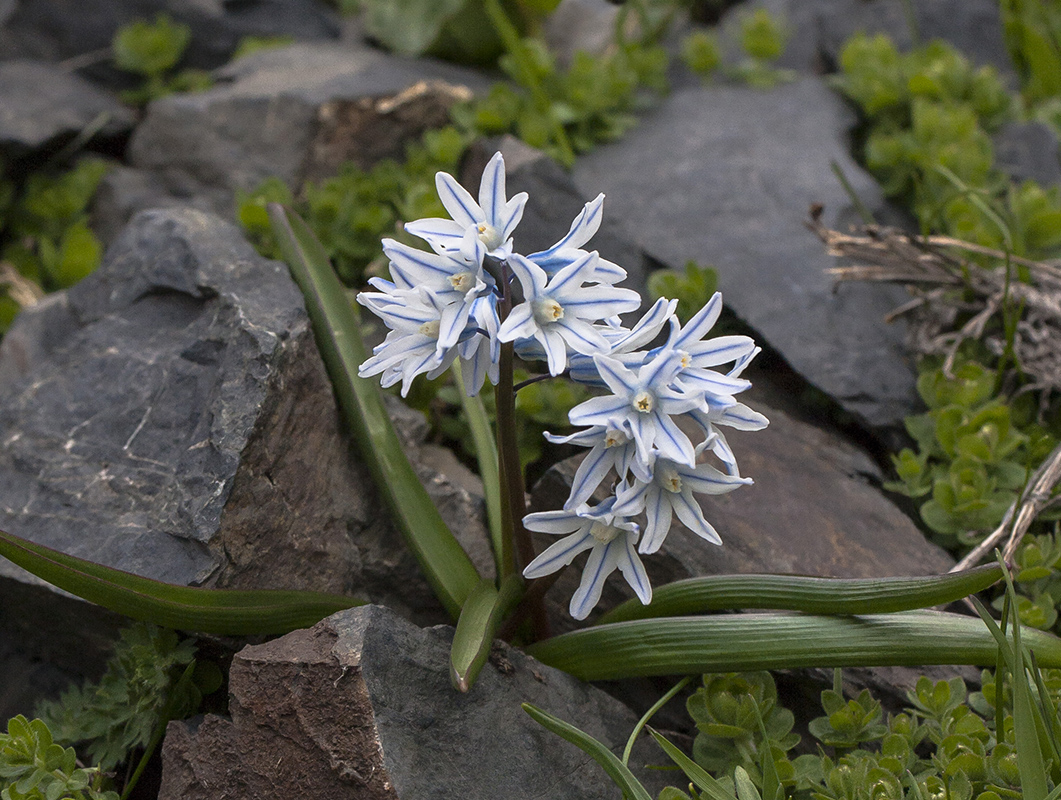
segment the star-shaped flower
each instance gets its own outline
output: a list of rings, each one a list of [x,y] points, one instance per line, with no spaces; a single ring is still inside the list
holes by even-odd
[[[657,553],[670,529],[673,513],[690,530],[711,543],[721,545],[722,541],[715,529],[706,519],[694,494],[723,494],[752,483],[751,479],[728,475],[707,464],[700,464],[693,467],[660,457],[655,463],[651,480],[647,482],[637,480],[620,491],[616,504],[616,513],[631,515],[643,509],[646,515],[646,527],[638,551],[643,554]]]
[[[405,230],[426,240],[436,252],[458,253],[469,262],[476,258],[475,241],[484,245],[486,254],[499,259],[507,259],[512,249],[512,233],[520,221],[528,196],[526,192],[521,192],[506,200],[504,159],[499,151],[493,157],[482,174],[478,202],[449,174],[440,171],[436,175],[436,187],[441,201],[452,219],[426,218],[404,224]]]
[[[624,480],[631,472],[644,482],[651,480],[651,470],[636,459],[636,444],[629,432],[609,422],[607,426],[594,426],[567,436],[556,436],[547,432],[543,435],[551,442],[559,444],[573,444],[591,448],[579,465],[573,478],[569,498],[564,505],[564,510],[570,510],[587,502],[613,468],[619,480]]]
[[[574,425],[611,425],[631,431],[636,443],[638,458],[643,464],[651,465],[658,454],[677,462],[695,466],[694,446],[685,433],[681,431],[671,417],[697,408],[703,402],[700,395],[686,393],[673,388],[672,381],[681,368],[681,357],[672,350],[663,349],[652,359],[635,371],[626,367],[617,359],[600,355],[593,356],[601,377],[612,391],[613,395],[591,398],[569,411],[569,420]]]
[[[599,601],[605,580],[617,567],[643,604],[651,602],[651,585],[635,548],[639,536],[638,525],[611,513],[614,497],[594,508],[583,506],[573,511],[549,511],[526,515],[524,525],[530,530],[566,536],[538,555],[523,571],[525,578],[536,578],[551,574],[570,564],[579,553],[589,550],[590,554],[583,571],[579,587],[571,599],[569,610],[573,618],[583,620]]]
[[[499,330],[498,337],[501,343],[526,338],[534,338],[544,349],[551,376],[560,375],[568,365],[568,348],[581,354],[607,351],[608,343],[591,322],[637,309],[642,299],[636,291],[605,285],[584,286],[593,276],[598,258],[596,251],[584,255],[555,274],[551,279],[540,266],[517,254],[510,256],[509,264],[522,286],[525,300],[511,311]]]
[[[722,336],[703,340],[718,319],[722,309],[722,293],[716,292],[704,307],[683,327],[676,319],[672,319],[672,330],[666,346],[682,355],[682,369],[676,377],[677,384],[689,392],[702,392],[717,405],[734,404],[733,395],[742,392],[751,386],[750,382],[731,373],[723,374],[710,368],[744,359],[757,349],[751,337],[739,335]]]
[[[359,365],[359,376],[364,377],[381,374],[381,385],[385,388],[402,380],[402,397],[406,396],[415,377],[426,372],[429,378],[437,377],[451,365],[459,353],[456,345],[443,352],[439,352],[438,341],[443,310],[429,291],[407,290],[399,295],[383,295],[383,301],[371,293],[360,293],[358,300],[375,311],[392,329],[383,342],[374,348],[374,355]]]
[[[560,240],[545,250],[530,254],[527,258],[542,267],[549,276],[556,274],[559,270],[583,256],[586,251],[581,249],[596,233],[602,222],[603,193],[592,201],[586,204],[583,210],[573,221],[568,233]],[[593,279],[601,283],[613,284],[623,281],[627,276],[626,271],[618,265],[604,259],[598,259]]]

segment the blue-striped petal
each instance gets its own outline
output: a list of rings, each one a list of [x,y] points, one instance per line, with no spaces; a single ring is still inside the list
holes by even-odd
[[[439,171],[436,175],[436,186],[440,200],[454,221],[464,228],[475,226],[480,222],[485,221],[485,215],[481,207],[477,204],[469,193],[449,174]]]
[[[587,531],[571,535],[553,544],[535,558],[523,571],[524,577],[533,579],[551,574],[566,566],[580,553],[595,546],[597,542]]]
[[[646,605],[651,602],[652,594],[652,588],[646,571],[634,548],[634,540],[632,536],[623,537],[622,547],[618,549],[617,567],[642,603]]]
[[[683,525],[705,540],[717,545],[723,544],[721,538],[715,529],[704,517],[700,506],[693,497],[691,491],[683,489],[681,493],[672,493],[671,500],[674,511]]]

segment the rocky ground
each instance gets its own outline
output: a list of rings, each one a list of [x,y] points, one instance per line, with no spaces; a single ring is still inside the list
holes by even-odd
[[[193,586],[310,588],[353,594],[380,604],[336,615],[313,628],[240,650],[232,665],[229,713],[172,724],[165,741],[161,797],[613,797],[616,791],[581,753],[536,726],[517,706],[528,699],[615,745],[623,741],[637,713],[609,694],[501,647],[469,696],[451,692],[446,674],[447,629],[444,614],[390,524],[361,459],[342,427],[300,295],[283,265],[259,257],[234,224],[234,193],[274,174],[292,183],[324,173],[335,153],[388,156],[411,130],[382,113],[339,145],[325,123],[339,108],[364,107],[425,80],[482,90],[492,77],[463,67],[393,56],[367,46],[358,29],[315,0],[183,3],[168,0],[95,0],[73,4],[34,0],[0,0],[0,154],[17,164],[41,160],[104,115],[90,146],[121,158],[96,197],[92,223],[108,247],[102,268],[80,284],[25,311],[0,346],[0,529],[140,575]],[[654,582],[714,573],[776,571],[864,577],[944,572],[952,563],[880,489],[884,453],[901,439],[901,419],[917,409],[913,368],[901,325],[882,321],[905,294],[879,285],[833,285],[823,245],[804,226],[811,203],[823,205],[825,224],[839,228],[858,219],[832,165],[836,163],[879,218],[902,220],[849,152],[854,113],[823,79],[845,37],[856,30],[883,31],[908,42],[902,0],[768,0],[761,5],[786,14],[794,30],[786,61],[799,78],[766,91],[735,85],[680,84],[623,139],[580,158],[571,173],[514,139],[502,140],[511,190],[532,192],[518,244],[525,253],[554,241],[586,200],[606,192],[606,223],[593,245],[629,270],[634,288],[643,288],[647,271],[692,260],[716,266],[733,324],[750,329],[765,348],[749,403],[772,419],[769,430],[731,439],[756,486],[702,502],[727,544],[709,549],[678,532],[648,567]],[[0,719],[23,712],[73,679],[97,673],[120,620],[60,592],[2,561],[0,581]],[[214,89],[156,100],[138,115],[115,99],[123,77],[91,54],[107,46],[117,25],[164,9],[192,26],[191,64],[216,71]],[[395,403],[393,414],[425,485],[481,569],[490,570],[481,485],[450,452],[428,442],[425,419]],[[947,37],[975,60],[1009,68],[993,0],[923,0],[916,5],[921,35]],[[1008,151],[1014,175],[1031,169],[1057,176],[1056,142],[1030,143],[1016,135]],[[609,6],[584,0],[567,3],[565,34],[591,43]],[[222,66],[241,36],[291,34],[298,43]],[[573,467],[562,463],[534,489],[535,507],[553,508]],[[559,609],[571,592],[563,580],[554,591]]]

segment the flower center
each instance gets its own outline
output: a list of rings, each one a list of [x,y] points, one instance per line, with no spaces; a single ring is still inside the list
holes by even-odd
[[[486,247],[488,251],[492,251],[502,244],[501,232],[485,221],[477,224],[477,234],[479,239]]]
[[[642,413],[649,413],[653,411],[655,403],[655,398],[649,391],[642,389],[634,396],[632,404],[636,411]]]
[[[606,448],[621,446],[626,444],[629,440],[629,439],[623,431],[614,429],[607,431],[604,441]]]
[[[680,493],[682,488],[682,481],[680,476],[676,470],[672,468],[666,468],[661,471],[660,480],[663,487],[668,491],[674,493]]]
[[[440,320],[432,320],[421,324],[418,330],[419,333],[429,338],[438,339],[440,331]]]
[[[682,369],[686,369],[690,367],[692,363],[691,355],[684,351],[680,350],[677,351],[680,358],[680,364]]]
[[[465,294],[473,287],[475,280],[475,275],[471,272],[465,271],[450,276],[449,280],[454,290]]]
[[[536,303],[534,307],[534,315],[539,324],[547,324],[555,322],[564,317],[564,309],[558,302],[552,299],[545,299]]]
[[[599,542],[606,544],[612,541],[620,533],[620,529],[602,522],[594,522],[590,530],[590,534]]]

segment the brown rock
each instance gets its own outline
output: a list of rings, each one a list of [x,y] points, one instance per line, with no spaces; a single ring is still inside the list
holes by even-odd
[[[244,648],[234,659],[230,675],[230,720],[210,715],[198,721],[170,723],[163,748],[163,774],[159,800],[298,797],[303,800],[416,800],[572,799],[614,798],[618,792],[595,763],[572,745],[540,727],[521,710],[520,702],[530,702],[576,725],[620,751],[637,717],[613,697],[500,644],[469,694],[460,694],[450,686],[447,671],[452,628],[418,629],[382,607],[368,606],[336,614],[315,626],[262,645]],[[634,754],[634,765],[661,757],[652,747]],[[664,784],[657,772],[643,778],[654,795]]]
[[[843,577],[874,577],[944,573],[955,563],[945,551],[928,541],[914,523],[870,481],[879,481],[880,471],[867,455],[837,434],[750,401],[772,421],[767,429],[755,433],[725,430],[743,474],[754,478],[755,484],[724,495],[699,497],[704,513],[720,533],[724,546],[713,546],[688,531],[676,519],[660,552],[643,560],[654,585],[700,575],[773,572]],[[579,456],[555,467],[540,482],[534,492],[534,510],[562,507],[578,462]],[[577,585],[578,569],[568,570],[550,595],[565,604]],[[613,580],[606,586],[603,605],[630,596],[622,580]],[[538,540],[538,552],[548,543],[544,536]]]

